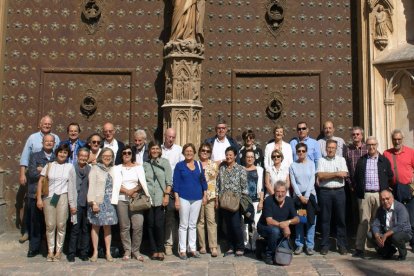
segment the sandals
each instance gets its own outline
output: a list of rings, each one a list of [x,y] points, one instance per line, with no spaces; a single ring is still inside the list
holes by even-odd
[[[109,254],[107,254],[106,257],[107,262],[114,262],[114,261],[113,257]]]
[[[53,262],[54,257],[53,253],[48,253],[46,260],[48,262]]]
[[[191,255],[190,256],[194,258],[201,258],[201,256],[199,252],[195,251],[191,252]]]
[[[59,262],[60,261],[62,256],[61,252],[57,252],[53,258],[53,262]]]
[[[179,258],[182,260],[187,260],[187,256],[186,252],[180,252],[179,254]]]
[[[240,257],[244,255],[244,251],[240,250],[237,250],[235,254],[235,257]]]
[[[89,261],[92,262],[97,262],[97,255],[93,255],[90,259],[89,257]]]
[[[202,254],[206,254],[207,252],[205,248],[203,247],[204,248],[200,248],[199,253]]]
[[[144,257],[142,255],[136,254],[132,254],[132,258],[138,260],[136,261],[144,262]]]
[[[224,257],[226,257],[234,254],[234,251],[232,250],[228,250],[228,251],[224,253]]]
[[[211,257],[217,257],[218,255],[217,249],[215,248],[211,248]]]
[[[128,255],[124,255],[122,258],[123,261],[128,261],[132,258]]]

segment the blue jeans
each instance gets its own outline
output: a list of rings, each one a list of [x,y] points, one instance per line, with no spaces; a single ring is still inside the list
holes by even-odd
[[[307,232],[306,235],[306,248],[309,249],[313,249],[314,247],[315,225],[316,227],[316,215],[315,217],[315,224],[311,225],[307,223],[300,223],[295,226],[296,232],[296,234],[295,243],[297,247],[303,247],[305,242],[304,235],[305,228]]]
[[[275,251],[280,242],[281,242],[281,247],[285,248],[289,248],[289,245],[287,239],[284,239],[282,243],[281,241],[284,237],[283,233],[279,227],[274,226],[270,226],[259,223],[257,227],[258,229],[258,233],[263,237],[267,239],[266,256],[267,257],[273,257],[275,253]]]

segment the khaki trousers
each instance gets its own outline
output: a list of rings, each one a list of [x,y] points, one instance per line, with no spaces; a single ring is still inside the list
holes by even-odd
[[[209,200],[205,206],[202,205],[201,207],[197,225],[197,231],[199,246],[202,248],[206,248],[206,241],[205,232],[207,227],[208,240],[209,244],[209,248],[217,248],[217,217],[215,207],[215,198]]]
[[[55,247],[55,235],[56,237],[56,252],[62,252],[66,231],[66,224],[68,217],[69,212],[67,192],[66,194],[61,194],[58,203],[55,207],[50,204],[51,197],[43,200],[43,207],[45,219],[46,229],[46,235],[48,246],[48,253],[54,253]]]
[[[130,257],[131,253],[136,257],[140,257],[140,248],[142,240],[144,219],[142,211],[138,212],[133,212],[129,211],[129,202],[120,200],[117,205],[118,217],[119,221],[120,235],[125,254],[123,254]],[[131,234],[130,229],[132,224],[132,247],[131,244]]]
[[[358,199],[360,222],[358,226],[357,234],[356,239],[356,249],[361,250],[365,250],[365,244],[367,236],[368,231],[370,231],[369,227],[372,222],[375,218],[376,212],[380,205],[379,192],[375,193],[364,193],[364,199]]]

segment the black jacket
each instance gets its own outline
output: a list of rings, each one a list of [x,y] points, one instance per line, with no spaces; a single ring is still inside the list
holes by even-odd
[[[368,154],[366,154],[359,159],[356,165],[354,177],[353,181],[355,184],[355,189],[357,197],[364,200],[365,188],[365,176]],[[387,189],[389,186],[390,180],[391,182],[393,178],[393,174],[389,160],[382,155],[380,153],[378,156],[378,177],[379,181],[380,191]]]
[[[148,155],[148,144],[145,144],[143,149],[144,151],[143,158],[143,162],[145,162],[149,160]],[[136,155],[137,151],[137,149],[135,145],[134,147],[133,145],[132,150],[133,155]]]

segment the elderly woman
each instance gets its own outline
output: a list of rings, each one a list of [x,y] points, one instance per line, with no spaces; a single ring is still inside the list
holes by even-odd
[[[102,137],[97,133],[95,133],[90,136],[89,136],[87,140],[88,146],[90,150],[90,154],[88,160],[88,164],[96,164],[97,162],[97,158],[100,153],[101,149],[100,144],[101,146],[102,141]]]
[[[265,180],[265,184],[268,196],[269,195],[274,195],[274,186],[276,182],[280,180],[286,183],[287,193],[288,196],[289,194],[290,181],[289,178],[289,168],[285,166],[281,165],[284,159],[284,155],[281,150],[276,149],[272,152],[271,157],[273,161],[273,165],[266,170]]]
[[[58,147],[55,151],[56,161],[47,164],[42,170],[37,189],[37,207],[44,210],[46,229],[46,234],[48,249],[47,262],[60,261],[66,232],[66,224],[68,217],[68,180],[74,169],[72,164],[66,162],[70,152],[69,146],[65,144]],[[42,182],[46,176],[48,179],[48,194],[42,196]],[[56,245],[55,242],[55,235],[56,237]]]
[[[78,150],[76,161],[77,160],[69,179],[68,194],[68,198],[70,209],[72,227],[71,228],[67,259],[70,262],[74,262],[76,253],[79,245],[80,259],[84,261],[88,260],[90,236],[89,227],[87,220],[87,197],[89,182],[89,173],[91,168],[87,163],[89,156],[89,149],[83,147]]]
[[[202,143],[199,148],[198,155],[201,162],[204,173],[207,183],[207,190],[206,192],[207,200],[206,204],[201,206],[200,213],[197,225],[198,242],[200,247],[199,251],[202,255],[206,253],[206,245],[205,228],[207,228],[208,239],[210,251],[212,257],[217,257],[218,254],[217,249],[217,219],[215,206],[216,190],[216,180],[218,173],[218,165],[210,159],[212,151],[212,146],[208,143]]]
[[[251,130],[247,130],[242,133],[242,138],[244,142],[244,144],[240,149],[238,155],[239,155],[240,163],[242,166],[246,166],[246,151],[248,150],[252,150],[254,154],[254,165],[257,166],[263,167],[263,162],[264,160],[263,153],[260,147],[255,144],[255,135],[253,131]]]
[[[264,167],[268,172],[275,162],[272,158],[273,154],[273,151],[277,149],[278,150],[282,152],[284,157],[282,164],[284,167],[289,168],[290,165],[293,161],[293,156],[292,149],[289,143],[283,141],[284,134],[284,130],[283,126],[279,125],[276,125],[273,130],[274,136],[274,141],[266,145],[265,150],[264,159],[265,157],[264,166]]]
[[[302,253],[305,242],[304,235],[304,228],[306,228],[306,252],[309,256],[314,254],[314,240],[316,220],[315,211],[318,208],[316,202],[316,194],[314,185],[315,181],[315,169],[314,162],[307,158],[307,145],[304,143],[298,143],[295,148],[298,159],[293,163],[291,165],[289,170],[291,183],[294,191],[296,208],[306,210],[308,219],[306,223],[300,223],[296,225],[296,234],[295,243],[297,248],[294,253],[298,255]]]
[[[160,142],[156,141],[151,141],[148,146],[149,150],[148,157],[150,159],[144,162],[144,168],[148,189],[152,202],[152,206],[148,211],[146,216],[148,228],[148,236],[150,245],[151,257],[152,260],[164,261],[164,242],[165,208],[169,202],[169,195],[171,191],[172,181],[172,173],[169,161],[161,156],[162,151]]]
[[[201,163],[194,160],[194,157],[196,152],[195,147],[192,143],[189,143],[184,145],[182,150],[185,160],[178,163],[177,164],[174,170],[173,181],[174,184],[173,189],[175,197],[175,206],[179,213],[180,222],[179,225],[179,255],[180,259],[185,260],[187,259],[187,246],[191,252],[191,257],[200,258],[200,254],[196,250],[196,226],[198,217],[200,213],[201,204],[205,205],[207,198],[206,192],[207,188],[206,180],[203,172]],[[188,237],[188,246],[187,243],[187,235]]]
[[[216,193],[219,195],[216,198],[216,206],[219,206],[219,199],[226,192],[232,193],[236,197],[241,198],[242,193],[247,195],[247,174],[244,168],[236,163],[236,158],[237,150],[233,147],[229,146],[225,151],[226,160],[220,167],[217,180]],[[223,256],[228,256],[234,254],[238,257],[244,255],[244,243],[241,222],[241,214],[240,208],[233,212],[226,209],[222,209],[222,213],[227,227],[227,237],[230,243],[230,249]]]
[[[254,165],[255,159],[255,154],[253,150],[247,150],[245,154],[245,161],[246,165],[245,167],[247,174],[247,186],[248,194],[252,201],[255,211],[254,223],[251,223],[252,237],[249,241],[249,224],[245,224],[244,239],[245,248],[249,250],[256,250],[256,241],[258,237],[257,228],[257,224],[260,218],[260,213],[263,208],[263,202],[264,198],[263,193],[263,180],[264,170],[262,167]]]
[[[117,211],[119,222],[121,241],[125,252],[123,258],[126,261],[132,257],[139,261],[144,261],[143,257],[140,253],[140,248],[142,240],[144,218],[143,211],[129,211],[129,202],[131,198],[138,196],[138,193],[143,193],[147,196],[149,196],[143,166],[136,164],[135,160],[136,156],[133,152],[131,147],[128,144],[122,151],[122,164],[118,165],[114,168],[114,187],[112,197],[114,201],[118,199]],[[131,243],[131,225],[132,227],[132,246]]]
[[[92,226],[91,236],[93,248],[93,254],[89,261],[96,262],[98,257],[98,249],[99,231],[102,225],[104,232],[104,238],[106,250],[106,259],[109,263],[113,261],[110,251],[112,235],[111,234],[111,225],[114,225],[118,223],[118,219],[115,208],[113,205],[119,203],[112,197],[113,189],[113,174],[114,154],[112,150],[108,148],[103,148],[97,158],[97,164],[92,166],[89,176],[89,188],[87,198],[89,204],[88,213],[88,219]]]

